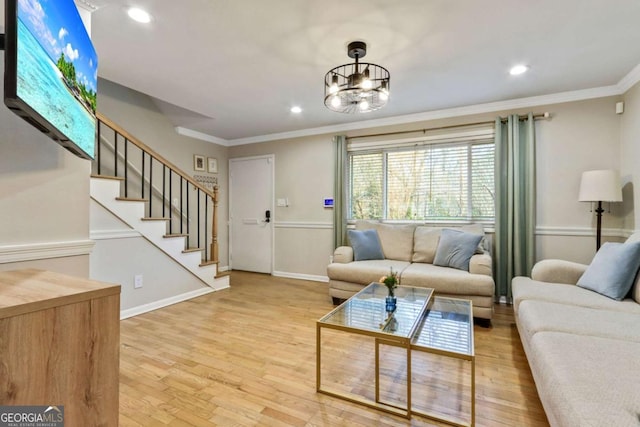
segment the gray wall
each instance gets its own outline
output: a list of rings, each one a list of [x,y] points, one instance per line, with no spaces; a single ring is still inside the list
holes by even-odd
[[[89,241],[89,184],[90,162],[76,157],[17,116],[4,106],[0,104],[0,270],[36,267],[84,277],[89,277],[89,253],[93,244]],[[4,56],[0,54],[0,69],[4,69]]]
[[[318,136],[231,147],[229,151],[230,158],[245,157],[266,154],[275,154],[275,198],[289,198],[289,207],[276,207],[274,213],[275,261],[275,274],[293,276],[299,275],[322,280],[326,274],[326,269],[333,246],[333,211],[323,207],[323,198],[333,196],[333,182],[334,154],[331,135]]]
[[[638,83],[627,92],[624,97],[625,107],[625,111],[621,118],[621,172],[625,185],[623,188],[623,196],[625,208],[622,213],[624,216],[624,228],[633,230],[637,229],[640,222],[640,210],[633,209],[635,200],[640,200],[640,187],[638,181],[640,174],[640,83]]]
[[[621,169],[621,116],[615,114],[615,104],[621,97],[607,97],[598,99],[550,105],[513,111],[508,111],[347,132],[349,136],[418,129],[491,120],[511,113],[550,112],[553,119],[536,122],[537,144],[537,240],[538,258],[561,258],[581,262],[589,262],[595,253],[595,218],[588,203],[578,203],[578,192],[581,174],[585,170],[605,168]],[[321,207],[322,198],[333,194],[333,158],[332,134],[233,147],[229,149],[229,158],[252,156],[260,154],[274,154],[276,171],[275,198],[289,197],[290,208],[276,208],[275,227],[275,270],[279,273],[289,273],[317,278],[326,275],[326,265],[332,250],[332,229],[324,225],[332,223],[332,213]],[[626,200],[619,206],[612,206],[612,212],[604,215],[605,240],[621,240],[621,236],[629,231],[624,212],[633,211],[633,201]],[[640,113],[627,110],[626,119],[640,118]]]

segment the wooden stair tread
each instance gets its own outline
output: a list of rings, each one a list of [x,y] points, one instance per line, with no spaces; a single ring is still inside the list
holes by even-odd
[[[188,248],[182,251],[184,253],[189,253],[194,252],[203,251],[206,249],[202,248]]]
[[[103,175],[91,174],[90,177],[93,178],[104,179],[115,180],[124,181],[124,178],[122,177],[113,176]]]
[[[215,265],[219,264],[219,261],[207,261],[200,263],[199,266],[202,267],[213,265]]]
[[[141,202],[148,202],[148,199],[138,198],[119,197],[116,197],[116,200],[121,201]]]
[[[140,219],[143,221],[168,221],[172,218],[154,217],[144,217]]]
[[[189,235],[185,234],[166,234],[162,237],[165,238],[173,238],[182,237],[186,237]]]

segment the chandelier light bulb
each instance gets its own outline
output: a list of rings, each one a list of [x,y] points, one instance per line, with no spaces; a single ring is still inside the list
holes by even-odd
[[[379,93],[379,98],[383,101],[387,101],[388,99],[388,93],[384,90]]]
[[[366,99],[362,99],[362,100],[359,104],[359,106],[360,110],[365,111],[369,109],[369,104],[367,100]]]
[[[336,108],[340,107],[341,106],[341,102],[339,97],[338,96],[334,96],[331,101],[331,105]]]
[[[373,86],[373,84],[369,77],[369,68],[365,69],[363,75],[363,79],[361,83],[361,87],[366,90],[370,90]]]
[[[331,94],[333,94],[337,93],[339,89],[338,84],[338,77],[337,75],[333,75],[332,78],[332,83],[329,90]]]

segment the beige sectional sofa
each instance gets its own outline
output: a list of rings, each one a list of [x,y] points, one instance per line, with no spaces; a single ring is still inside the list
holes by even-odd
[[[640,426],[640,277],[636,277],[632,290],[626,299],[618,301],[575,285],[589,266],[558,260],[545,260],[536,264],[532,272],[532,278],[516,277],[512,283],[516,323],[542,403],[551,426]],[[635,234],[627,241],[631,242],[640,240],[640,234]]]
[[[384,259],[355,261],[353,250],[350,246],[343,246],[336,249],[333,256],[333,262],[326,268],[329,279],[329,293],[336,303],[353,295],[372,282],[378,281],[380,277],[389,274],[390,268],[399,273],[401,285],[434,288],[436,295],[468,299],[472,300],[474,317],[492,319],[495,286],[492,274],[492,259],[489,252],[480,249],[471,257],[468,272],[454,268],[433,265],[442,228],[411,225],[402,225],[363,221],[358,221],[355,226],[357,230],[373,229],[377,231],[384,254]],[[460,227],[465,231],[484,235],[481,224],[468,227]]]

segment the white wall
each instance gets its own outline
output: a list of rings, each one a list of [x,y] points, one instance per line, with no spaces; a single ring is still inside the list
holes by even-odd
[[[5,105],[0,105],[0,269],[4,270],[35,267],[88,278],[89,253],[93,244],[89,239],[89,186],[90,162],[76,157],[10,111]],[[0,69],[4,69],[4,56],[0,54]]]
[[[96,242],[90,260],[90,274],[93,279],[121,284],[121,311],[126,311],[150,304],[162,305],[162,300],[177,299],[186,294],[203,293],[213,291],[196,277],[96,202],[91,200],[90,208],[91,236]],[[134,289],[134,275],[143,275],[143,288]]]

